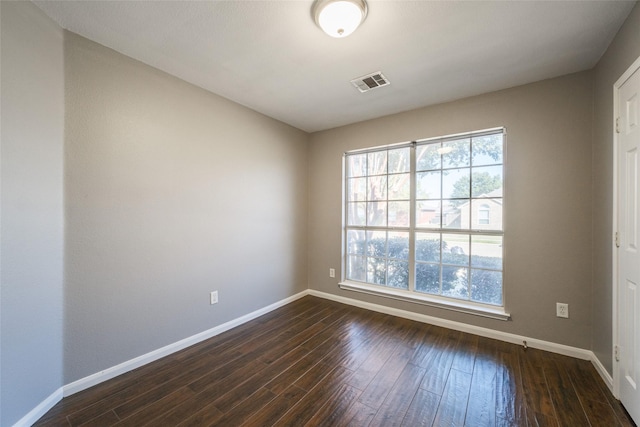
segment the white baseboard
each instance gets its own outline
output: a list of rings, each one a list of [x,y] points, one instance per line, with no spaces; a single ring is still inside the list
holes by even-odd
[[[305,296],[310,293],[306,290],[292,296],[210,329],[140,356],[104,370],[80,379],[64,386],[63,391],[65,397],[86,389],[127,372],[193,345],[217,335],[256,318]]]
[[[613,388],[613,377],[609,374],[604,366],[593,352],[591,361],[595,368],[598,373],[613,395],[615,395]]]
[[[58,403],[63,397],[63,388],[61,387],[55,391],[38,405],[12,426],[15,427],[30,427],[39,419]]]
[[[313,290],[309,290],[309,294],[315,296],[374,311],[438,326],[511,343],[522,345],[526,340],[527,346],[584,360],[588,360],[592,361],[596,358],[592,351],[509,333],[453,321],[385,306],[361,301],[349,298]]]

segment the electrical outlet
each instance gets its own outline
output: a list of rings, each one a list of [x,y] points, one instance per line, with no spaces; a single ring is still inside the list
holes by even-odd
[[[556,313],[557,317],[565,318],[569,318],[569,305],[566,303],[556,303]]]
[[[211,292],[210,293],[210,303],[211,305],[219,303],[218,302],[218,291],[213,291]]]
[[[335,278],[335,270],[334,268],[330,268],[329,271],[329,277],[331,278]]]

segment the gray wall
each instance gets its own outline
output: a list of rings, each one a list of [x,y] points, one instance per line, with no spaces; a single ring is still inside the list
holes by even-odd
[[[594,77],[593,166],[593,233],[594,239],[593,266],[593,337],[592,350],[608,371],[612,374],[612,259],[613,147],[613,85],[618,79],[640,55],[640,3],[636,5],[595,69]]]
[[[0,279],[1,343],[0,360],[1,408],[0,425],[9,426],[16,422],[62,386],[63,353],[62,348],[63,286],[62,282],[63,238],[63,148],[64,112],[63,32],[30,2],[4,2],[0,3],[1,19],[1,140]]]
[[[66,106],[65,174],[66,216],[65,383],[69,383],[259,309],[306,289],[307,134],[191,85],[71,33],[65,33]],[[209,305],[209,291],[219,290],[219,305]]]
[[[309,208],[309,287],[316,290],[489,328],[588,349],[591,341],[591,243],[591,146],[592,72],[583,72],[511,89],[417,110],[313,134],[310,141]],[[505,272],[504,279],[506,308],[512,315],[512,321],[505,322],[340,290],[335,279],[328,278],[328,267],[340,268],[341,259],[341,171],[342,153],[348,150],[489,128],[506,125],[507,133],[505,217]],[[567,302],[570,306],[570,320],[555,317],[555,302]]]

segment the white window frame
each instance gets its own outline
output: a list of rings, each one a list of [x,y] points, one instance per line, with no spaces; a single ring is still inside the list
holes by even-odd
[[[449,297],[424,293],[415,291],[415,234],[425,230],[416,227],[416,146],[432,143],[469,137],[478,137],[484,134],[503,133],[503,158],[502,162],[503,192],[502,198],[504,201],[505,176],[504,172],[506,153],[506,141],[507,133],[504,127],[476,131],[410,142],[350,151],[343,156],[343,184],[342,267],[342,276],[339,285],[341,289],[353,291],[460,312],[501,320],[510,320],[510,314],[506,312],[505,289],[504,278],[502,284],[502,306],[481,303],[469,300],[457,299]],[[346,160],[348,155],[362,154],[406,147],[411,147],[410,172],[411,176],[410,225],[406,227],[366,227],[360,228],[367,231],[384,230],[391,232],[396,231],[408,231],[410,236],[409,263],[409,289],[406,290],[346,279],[347,253],[347,204],[348,185]],[[472,236],[483,235],[492,235],[503,236],[503,260],[502,269],[503,279],[505,270],[504,259],[504,208],[503,211],[502,231],[490,231],[473,228],[473,220],[469,217],[469,228],[459,230],[446,228],[441,224],[440,228],[431,231],[442,234],[454,234],[458,233]],[[470,194],[469,203],[476,199]],[[440,260],[440,266],[444,265]],[[473,213],[471,208],[469,214]]]

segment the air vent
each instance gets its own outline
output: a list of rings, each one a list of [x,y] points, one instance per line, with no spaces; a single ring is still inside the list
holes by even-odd
[[[380,72],[377,72],[354,79],[351,82],[359,91],[363,93],[376,88],[388,85],[390,84],[389,80]]]

